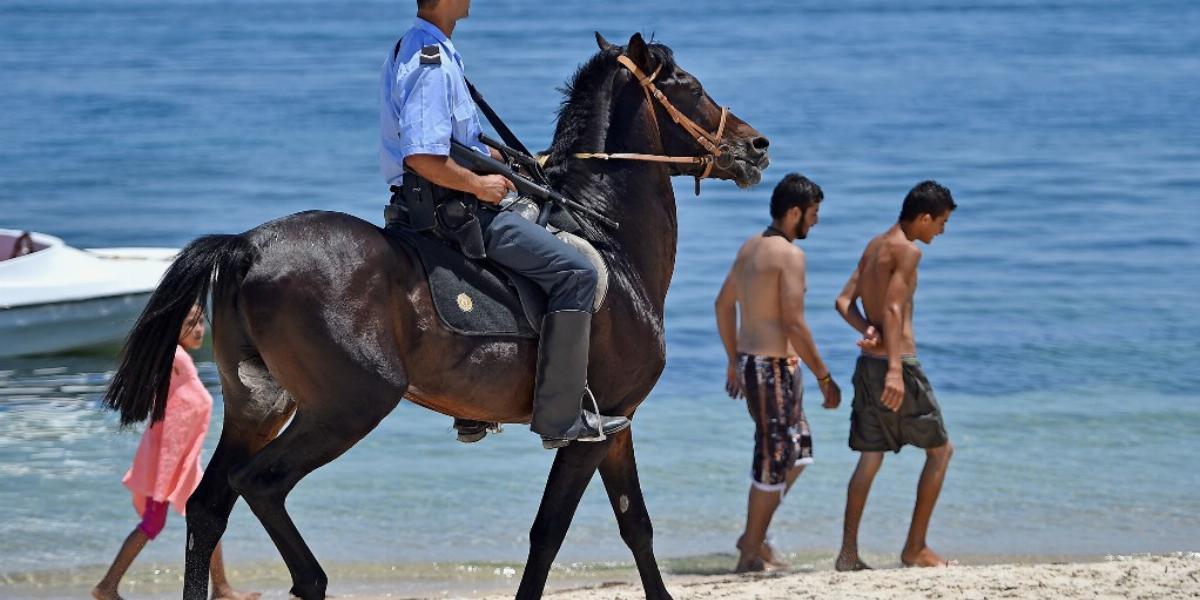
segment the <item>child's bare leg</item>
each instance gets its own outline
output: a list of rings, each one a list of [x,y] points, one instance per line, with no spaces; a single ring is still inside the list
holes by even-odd
[[[149,540],[148,536],[139,528],[135,527],[123,543],[114,560],[101,582],[92,589],[92,597],[98,600],[113,600],[122,598],[118,592],[119,583],[130,566]]]
[[[935,566],[944,566],[948,563],[926,545],[926,536],[931,517],[942,487],[948,465],[953,453],[953,446],[948,442],[944,445],[926,450],[927,458],[918,484],[916,501],[907,540],[901,555],[902,563],[908,566],[930,567]]]
[[[210,564],[210,575],[213,586],[212,600],[255,600],[261,596],[261,592],[243,592],[235,590],[228,581],[224,568],[221,543],[218,543],[213,552]]]
[[[849,483],[845,510],[842,548],[835,562],[835,568],[840,571],[860,570],[870,568],[859,559],[857,542],[858,530],[872,483],[883,461],[883,452],[861,452],[860,459]]]

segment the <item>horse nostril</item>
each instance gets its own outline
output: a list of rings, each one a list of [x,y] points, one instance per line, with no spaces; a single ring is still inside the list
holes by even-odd
[[[760,151],[764,151],[768,148],[769,144],[769,140],[764,137],[760,136],[755,138],[751,141],[751,146],[755,149]]]

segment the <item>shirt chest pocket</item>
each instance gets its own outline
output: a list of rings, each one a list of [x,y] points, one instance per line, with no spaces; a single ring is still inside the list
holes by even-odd
[[[453,127],[455,136],[461,138],[460,141],[467,142],[471,135],[472,129],[476,128],[477,111],[473,102],[468,98],[458,104],[452,111]]]

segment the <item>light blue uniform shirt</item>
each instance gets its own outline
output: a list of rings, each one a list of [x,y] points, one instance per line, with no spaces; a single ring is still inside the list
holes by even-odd
[[[451,138],[487,154],[488,150],[478,139],[481,129],[477,108],[467,88],[462,58],[451,41],[434,24],[417,17],[412,28],[403,36],[398,53],[387,57],[382,69],[380,104],[380,129],[381,135],[380,164],[382,176],[392,185],[400,185],[402,178],[405,158],[413,154],[449,155]],[[441,64],[421,64],[421,48],[431,45],[440,45]]]

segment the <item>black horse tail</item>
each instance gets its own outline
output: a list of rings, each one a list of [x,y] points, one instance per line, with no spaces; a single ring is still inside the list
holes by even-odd
[[[169,388],[175,350],[183,324],[194,304],[205,306],[210,288],[216,278],[226,275],[239,278],[244,275],[250,252],[250,245],[242,235],[208,235],[196,239],[181,251],[163,277],[131,331],[123,347],[120,365],[103,398],[105,407],[119,412],[122,426],[144,421],[150,415],[154,422],[162,420]]]

